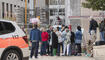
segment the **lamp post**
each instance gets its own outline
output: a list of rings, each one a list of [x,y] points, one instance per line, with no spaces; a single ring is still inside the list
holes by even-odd
[[[26,33],[27,31],[27,0],[25,0],[25,21]]]

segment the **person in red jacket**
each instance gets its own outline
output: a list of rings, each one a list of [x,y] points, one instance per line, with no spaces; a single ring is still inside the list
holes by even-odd
[[[46,55],[46,51],[48,38],[49,37],[47,32],[46,31],[45,27],[44,29],[43,27],[41,35],[42,41],[41,49],[41,53],[42,57],[44,55]]]

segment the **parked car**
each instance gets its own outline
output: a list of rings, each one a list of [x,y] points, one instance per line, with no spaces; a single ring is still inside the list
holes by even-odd
[[[24,32],[23,30],[22,32],[22,30],[15,22],[6,20],[1,20],[0,18],[0,59],[3,60],[24,60],[22,59],[27,58],[28,60],[29,54],[28,40],[26,35]]]

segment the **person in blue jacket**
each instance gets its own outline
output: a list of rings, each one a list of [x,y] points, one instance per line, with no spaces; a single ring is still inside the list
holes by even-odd
[[[77,30],[75,34],[75,43],[77,47],[77,50],[76,55],[81,55],[81,46],[82,38],[82,34],[81,27],[79,26],[77,26]]]
[[[34,25],[34,28],[31,30],[31,32],[30,32],[30,40],[32,44],[31,54],[30,54],[30,58],[32,58],[33,57],[33,55],[35,55],[35,58],[37,58],[38,55],[38,49],[39,49],[39,41],[41,41],[41,31],[37,28],[38,26],[37,25]],[[35,53],[35,54],[34,54]]]

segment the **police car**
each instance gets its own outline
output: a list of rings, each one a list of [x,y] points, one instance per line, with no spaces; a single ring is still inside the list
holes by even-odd
[[[12,21],[4,20],[0,19],[0,59],[3,60],[23,60],[23,58],[29,57],[29,54],[28,41],[26,34],[25,34],[23,30],[22,32],[22,30],[16,23]]]

